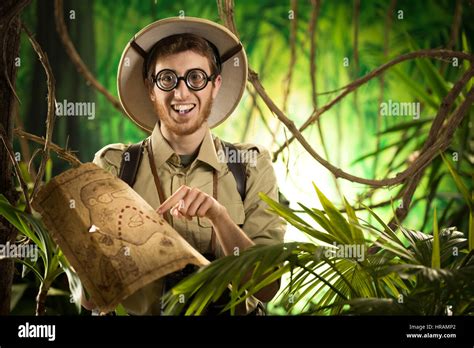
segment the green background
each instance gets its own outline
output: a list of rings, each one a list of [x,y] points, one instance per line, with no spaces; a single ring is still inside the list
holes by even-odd
[[[422,146],[443,95],[433,88],[432,71],[438,71],[444,88],[450,88],[467,68],[461,61],[458,66],[435,59],[422,59],[404,62],[386,73],[382,100],[380,80],[376,78],[357,89],[357,97],[351,94],[321,116],[321,126],[330,162],[350,173],[367,178],[381,178],[387,175],[392,176],[406,168],[408,157]],[[316,34],[316,77],[318,93],[334,90],[366,74],[398,55],[418,49],[447,47],[451,34],[456,1],[396,1],[393,12],[388,12],[390,1],[379,0],[361,1],[357,17],[353,1],[327,0],[321,2]],[[293,15],[290,1],[240,1],[235,3],[235,19],[240,38],[247,52],[250,67],[257,72],[267,92],[278,106],[282,107],[291,58],[290,34],[293,21],[297,20],[296,56],[286,114],[299,127],[313,111],[311,97],[309,28],[311,11],[311,1],[297,1],[297,12]],[[215,1],[74,1],[64,2],[64,17],[72,40],[82,59],[100,83],[116,96],[116,73],[122,50],[135,33],[153,21],[181,14],[209,19],[221,23]],[[47,53],[56,79],[56,101],[95,102],[95,119],[89,120],[85,117],[57,117],[53,142],[75,152],[82,162],[91,161],[95,153],[108,143],[136,143],[147,136],[118,111],[79,74],[67,55],[55,29],[53,1],[33,1],[22,14],[22,19]],[[412,228],[431,232],[432,208],[436,204],[442,226],[457,226],[460,231],[467,231],[467,208],[449,175],[440,175],[436,166],[446,172],[439,157],[426,173],[414,196],[414,203],[404,224]],[[281,190],[296,209],[298,201],[310,206],[319,205],[311,188],[313,182],[339,207],[342,202],[329,171],[319,164],[296,141],[281,153],[274,165]],[[252,96],[246,91],[238,108],[226,122],[213,131],[225,141],[259,143],[274,152],[291,135],[260,99],[254,105]],[[22,35],[16,91],[21,101],[16,126],[36,135],[43,135],[45,130],[47,86],[44,71],[26,36]],[[472,107],[455,136],[455,140],[446,153],[462,176],[472,190]],[[473,6],[463,0],[460,26],[451,49],[470,52],[474,36]],[[380,101],[421,102],[420,120],[413,125],[411,116],[379,116]],[[367,186],[339,179],[343,194],[352,205],[368,190]],[[303,133],[315,150],[325,157],[317,127],[313,125]],[[377,190],[368,204],[388,200],[398,192],[399,186]],[[360,157],[376,150],[377,139],[381,147],[396,144],[379,154],[375,163],[374,156],[357,161]],[[53,156],[53,171],[57,174],[68,168],[68,164]],[[333,99],[338,93],[319,95],[316,102],[320,107]],[[376,211],[388,221],[393,214],[388,205]],[[22,158],[30,158],[37,146],[30,142],[28,152],[21,148]],[[287,234],[287,241],[304,238],[291,227]],[[399,126],[400,130],[377,135],[377,121],[381,132]],[[354,45],[354,26],[358,24],[357,49]],[[20,143],[15,141],[15,149],[20,151]]]

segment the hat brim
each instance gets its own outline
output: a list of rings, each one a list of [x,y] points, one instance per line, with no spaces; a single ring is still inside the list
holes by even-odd
[[[149,94],[142,75],[144,58],[128,43],[124,50],[118,66],[117,87],[120,101],[126,113],[139,127],[147,132],[151,133],[158,119],[150,99]],[[148,53],[155,43],[164,38],[175,34],[190,33],[200,36],[213,43],[221,55],[230,50],[240,43],[237,37],[226,28],[211,21],[199,18],[187,17],[182,18],[174,17],[157,21],[144,28],[134,36],[133,40]],[[244,92],[247,79],[247,58],[243,48],[222,64],[222,83],[219,91],[213,102],[212,110],[208,119],[208,124],[211,129],[226,120],[237,106]]]

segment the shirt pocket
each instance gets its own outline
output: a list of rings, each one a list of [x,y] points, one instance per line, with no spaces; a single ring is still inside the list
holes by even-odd
[[[203,253],[207,253],[211,252],[211,245],[212,225],[211,221],[207,218],[203,217],[197,217],[198,222],[200,239],[199,247],[199,251]],[[244,207],[242,203],[234,203],[228,204],[222,203],[226,208],[228,213],[234,223],[240,226],[244,224],[245,218],[245,214]]]

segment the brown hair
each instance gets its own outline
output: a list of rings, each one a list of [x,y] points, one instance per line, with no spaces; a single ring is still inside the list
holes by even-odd
[[[216,47],[211,43],[202,37],[189,33],[184,33],[182,34],[177,34],[163,38],[154,45],[147,56],[144,65],[143,76],[145,80],[149,79],[154,72],[155,66],[159,58],[165,57],[174,54],[190,50],[207,58],[210,66],[211,74],[220,74],[219,54]]]

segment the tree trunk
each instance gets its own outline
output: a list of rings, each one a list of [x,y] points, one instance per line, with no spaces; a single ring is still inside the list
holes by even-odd
[[[47,55],[56,81],[56,99],[58,103],[69,102],[79,102],[96,103],[96,93],[94,89],[87,85],[69,58],[57,33],[54,18],[54,0],[48,0],[37,1],[35,37]],[[93,1],[71,0],[64,3],[64,17],[71,39],[85,63],[93,74],[95,71],[95,46],[93,12]],[[93,155],[99,146],[99,136],[94,136],[98,131],[97,119],[90,120],[86,117],[65,116],[56,118],[53,141],[62,147],[66,146],[76,152],[81,161],[90,161]],[[35,58],[35,64],[32,76],[30,98],[24,122],[28,132],[38,135],[44,134],[47,111],[47,104],[45,100],[47,93],[46,77],[42,64]],[[55,161],[53,167],[54,175],[63,171],[69,167],[64,161]]]
[[[0,122],[6,133],[6,141],[12,144],[12,135],[15,105],[16,103],[15,96],[12,89],[8,83],[7,75],[14,89],[17,69],[15,63],[19,54],[20,36],[21,28],[19,14],[29,1],[5,0],[0,1],[0,52],[5,53],[5,62],[0,63]],[[0,260],[0,315],[6,315],[10,313],[11,289],[14,271],[14,262],[10,259]],[[4,145],[0,141],[0,193],[4,195],[13,204],[16,197],[14,190],[12,176],[12,164]],[[4,245],[8,242],[14,243],[17,232],[6,220],[0,217],[0,244]]]

